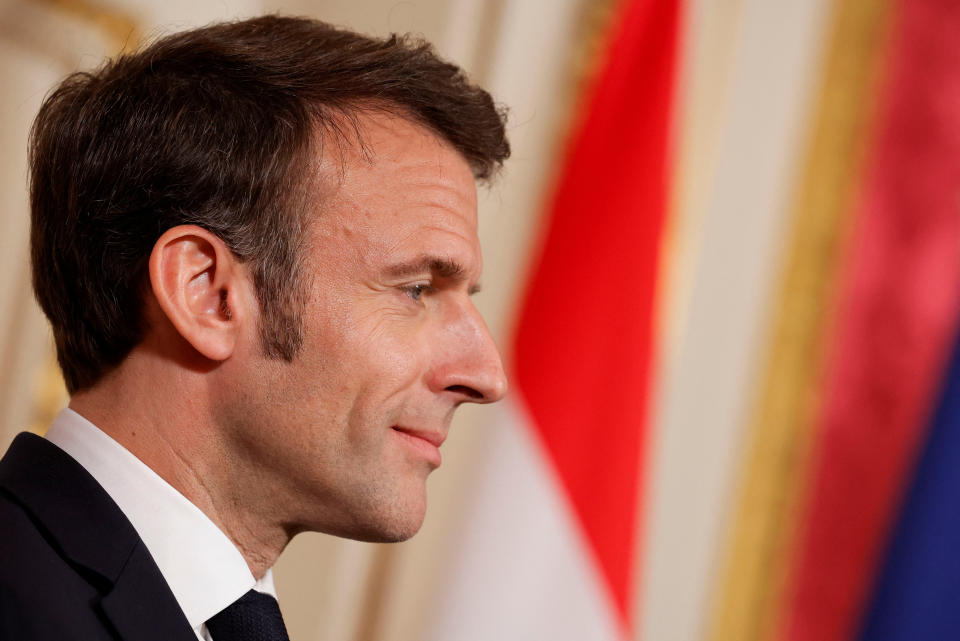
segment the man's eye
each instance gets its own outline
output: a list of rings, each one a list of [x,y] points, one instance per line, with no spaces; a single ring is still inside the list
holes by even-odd
[[[420,284],[416,284],[404,288],[405,293],[411,298],[415,301],[419,301],[421,298],[424,292],[428,289],[428,285]]]

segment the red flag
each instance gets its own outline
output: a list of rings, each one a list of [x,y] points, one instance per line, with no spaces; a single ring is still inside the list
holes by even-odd
[[[533,274],[518,326],[515,348],[516,383],[579,518],[625,626],[629,627],[638,521],[637,515],[653,344],[653,321],[661,234],[667,205],[669,135],[674,81],[679,9],[677,0],[633,0],[625,4],[605,61],[569,149],[550,212],[541,258]]]

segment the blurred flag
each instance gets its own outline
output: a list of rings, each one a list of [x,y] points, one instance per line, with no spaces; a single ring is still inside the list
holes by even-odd
[[[488,457],[474,496],[430,639],[578,639],[622,641],[639,637],[638,614],[660,640],[834,641],[950,638],[960,622],[951,598],[960,588],[960,563],[953,563],[953,542],[959,538],[960,448],[960,343],[951,369],[948,355],[960,332],[960,3],[949,0],[842,0],[824,3],[823,18],[792,45],[819,63],[809,108],[795,117],[763,93],[771,81],[755,53],[782,44],[767,37],[772,19],[787,34],[791,15],[760,0],[747,0],[728,35],[751,56],[733,59],[732,73],[691,74],[687,81],[729,83],[731,112],[699,104],[723,139],[719,161],[756,175],[752,162],[772,162],[773,153],[795,153],[786,143],[759,145],[758,138],[785,131],[789,118],[799,118],[797,179],[768,200],[740,198],[741,191],[762,191],[768,185],[736,184],[737,172],[718,171],[716,186],[702,178],[703,200],[724,204],[697,223],[714,236],[676,247],[692,248],[698,286],[689,288],[684,342],[706,332],[711,340],[730,340],[767,306],[725,315],[724,303],[748,300],[736,286],[722,291],[701,272],[739,273],[714,237],[722,230],[748,237],[738,203],[767,205],[760,214],[775,217],[774,203],[783,203],[786,236],[734,247],[767,251],[762,242],[785,242],[785,256],[771,250],[764,266],[782,271],[762,354],[741,349],[716,352],[742,360],[761,357],[740,459],[740,489],[722,519],[725,491],[705,491],[703,485],[727,483],[720,467],[701,469],[712,454],[695,449],[718,427],[726,442],[740,434],[722,429],[727,416],[706,416],[697,424],[648,425],[650,389],[671,384],[680,403],[711,405],[698,390],[718,387],[718,372],[738,379],[727,394],[748,385],[732,358],[713,365],[688,350],[679,367],[689,376],[652,382],[661,337],[653,323],[663,277],[659,272],[669,183],[675,179],[668,132],[679,123],[673,102],[678,52],[679,2],[625,1],[611,31],[607,54],[578,119],[545,221],[542,245],[522,301],[513,350],[513,393],[488,433]],[[652,427],[669,441],[668,428],[687,430],[650,463],[681,470],[649,494],[672,508],[655,515],[642,507]],[[714,31],[686,29],[683,56],[702,63]],[[643,529],[678,542],[645,559],[636,557]],[[802,67],[771,55],[768,66],[800,85]],[[691,3],[690,14],[708,27],[719,3]],[[713,599],[677,598],[715,578]],[[646,595],[638,599],[640,569],[658,563]],[[710,147],[694,139],[689,155]]]
[[[960,304],[960,66],[960,6],[950,0],[902,0],[893,3],[877,102],[878,110],[868,150],[841,282],[833,332],[828,341],[822,405],[815,424],[815,443],[787,587],[785,612],[778,638],[793,641],[845,641],[857,636],[889,537],[935,405],[956,331]]]
[[[960,630],[960,608],[955,607],[960,591],[960,557],[957,553],[957,543],[960,539],[960,510],[957,505],[960,494],[960,343],[957,344],[945,386],[940,390],[940,404],[891,545],[860,638],[864,641],[911,641],[955,638]]]
[[[488,431],[490,450],[453,563],[451,580],[428,639],[537,639],[611,641],[632,638],[642,470],[653,341],[653,323],[660,244],[668,196],[668,153],[679,13],[678,0],[628,0],[616,16],[603,65],[583,105],[544,226],[543,244],[521,307],[513,351],[512,399],[499,412],[500,421]]]
[[[837,3],[834,48],[842,54],[828,58],[846,85],[863,83],[870,91],[846,107],[867,106],[855,119],[842,120],[848,132],[855,127],[859,161],[846,177],[852,196],[820,256],[840,255],[827,302],[812,322],[824,329],[808,347],[818,374],[807,381],[810,407],[795,406],[790,429],[798,445],[780,448],[773,463],[789,471],[789,478],[779,475],[784,490],[767,503],[740,509],[739,523],[764,521],[777,524],[760,547],[755,533],[740,525],[740,552],[764,554],[751,592],[739,591],[736,562],[717,592],[727,611],[749,602],[739,640],[848,641],[855,639],[941,639],[956,636],[956,614],[949,605],[960,582],[960,564],[948,564],[948,546],[960,532],[954,524],[960,481],[943,470],[960,457],[950,433],[957,419],[952,382],[943,383],[960,318],[960,65],[960,6],[950,0],[868,0]],[[876,65],[850,65],[867,48]],[[743,494],[770,477],[747,476]],[[758,443],[774,425],[758,425],[752,438]],[[719,625],[712,638],[729,639],[730,628]],[[940,408],[932,432],[927,428],[939,400]]]

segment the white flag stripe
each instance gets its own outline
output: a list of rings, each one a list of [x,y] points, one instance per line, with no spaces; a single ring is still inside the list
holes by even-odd
[[[514,402],[506,401],[493,413],[497,420],[486,428],[488,441],[487,458],[472,494],[463,498],[473,507],[466,519],[456,552],[447,569],[449,575],[436,601],[435,619],[425,638],[429,641],[526,641],[544,639],[555,641],[622,641],[612,599],[594,561],[557,476],[536,439],[528,415]]]

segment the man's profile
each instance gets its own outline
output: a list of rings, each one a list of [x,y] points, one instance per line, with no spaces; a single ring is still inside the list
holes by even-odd
[[[414,535],[424,518],[426,478],[437,465],[453,412],[462,402],[496,402],[507,387],[499,355],[470,297],[477,290],[481,269],[475,180],[489,179],[509,154],[502,115],[487,94],[425,44],[399,37],[377,40],[306,19],[270,16],[174,34],[91,72],[71,75],[45,100],[31,135],[31,256],[36,297],[50,321],[71,402],[43,438],[20,434],[0,464],[0,639],[284,639],[269,568],[293,536],[308,530],[368,541],[399,541]]]

